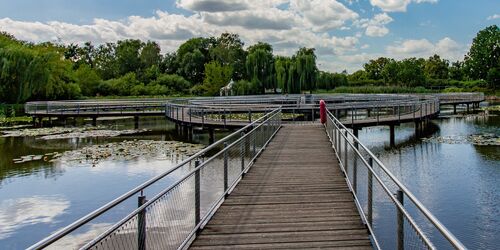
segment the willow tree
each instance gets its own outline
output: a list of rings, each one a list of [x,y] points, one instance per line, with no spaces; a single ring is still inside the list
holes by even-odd
[[[264,94],[266,89],[274,89],[276,92],[276,81],[274,63],[273,50],[270,44],[260,42],[248,48],[248,55],[246,61],[246,67],[248,76],[250,80],[258,89],[260,93]]]
[[[292,86],[289,81],[290,68],[292,64],[292,59],[288,57],[278,56],[275,60],[275,69],[277,86],[281,89],[282,93],[292,93]]]
[[[305,48],[300,48],[297,52],[295,56],[295,63],[297,72],[299,79],[299,85],[301,91],[308,90],[312,92],[316,87],[316,78],[318,70],[316,64],[316,56],[314,52],[316,50],[313,48],[307,48],[303,47]]]

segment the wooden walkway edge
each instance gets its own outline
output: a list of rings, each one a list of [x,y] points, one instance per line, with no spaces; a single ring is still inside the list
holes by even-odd
[[[317,124],[311,125],[285,125],[257,160],[254,165],[232,192],[192,244],[190,249],[308,249],[312,248],[341,249],[372,249],[368,231],[361,219],[332,149],[323,127]]]

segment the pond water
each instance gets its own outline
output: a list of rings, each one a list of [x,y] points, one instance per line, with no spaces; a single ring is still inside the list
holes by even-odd
[[[0,137],[0,249],[23,249],[40,240],[60,228],[65,226],[151,178],[170,169],[187,156],[180,153],[167,154],[160,158],[150,157],[141,157],[131,160],[102,160],[97,165],[87,161],[79,162],[55,162],[35,161],[18,164],[13,163],[13,159],[26,155],[41,155],[53,152],[62,152],[76,149],[91,145],[97,145],[128,140],[188,141],[183,137],[176,134],[175,125],[162,118],[148,118],[140,121],[140,128],[148,129],[148,132],[137,135],[126,135],[104,138],[100,137],[45,140],[35,137]],[[134,125],[133,120],[119,120],[100,122],[115,129],[133,129]],[[208,134],[195,134],[191,143],[208,144]],[[221,134],[216,137],[225,136]]]
[[[500,146],[478,146],[462,139],[474,134],[494,134],[497,139],[500,135],[500,116],[495,116],[451,117],[431,121],[431,131],[426,137],[458,138],[457,140],[433,141],[427,141],[414,137],[414,124],[405,124],[396,128],[396,148],[389,148],[389,129],[385,127],[364,128],[359,134],[360,139],[389,169],[397,178],[401,180],[432,213],[460,240],[470,249],[497,249],[500,243]],[[396,233],[394,225],[389,225],[382,223],[378,226],[391,228],[383,238],[394,238]],[[444,115],[450,114],[449,110],[443,110]]]
[[[162,158],[146,158],[142,157],[132,160],[103,160],[96,165],[86,162],[78,163],[37,161],[19,164],[14,164],[12,159],[25,155],[34,155],[78,149],[85,146],[130,140],[188,141],[176,133],[174,125],[163,118],[149,118],[140,121],[141,127],[151,131],[138,135],[125,135],[108,138],[89,138],[44,140],[33,137],[20,137],[0,138],[0,249],[20,249],[25,248],[151,178],[173,167],[187,156],[180,154],[172,154]],[[389,130],[385,127],[365,128],[359,132],[360,138],[386,165],[422,202],[445,225],[468,247],[474,249],[495,249],[500,243],[500,213],[500,146],[476,146],[467,141],[455,144],[435,141],[425,141],[414,137],[414,128],[412,124],[406,124],[396,128],[396,148],[389,148]],[[432,131],[427,136],[465,137],[470,135],[488,133],[500,136],[500,117],[496,116],[485,117],[477,116],[474,117],[451,117],[432,121]],[[118,120],[104,122],[116,129],[133,129],[133,120]],[[205,134],[195,134],[191,143],[208,144],[208,136]],[[395,232],[389,231],[386,234],[393,236]],[[218,139],[226,134],[217,134]],[[100,223],[91,226],[99,227]]]

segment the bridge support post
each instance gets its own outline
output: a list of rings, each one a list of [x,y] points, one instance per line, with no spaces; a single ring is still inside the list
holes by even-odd
[[[38,120],[38,127],[42,128],[43,126],[43,117],[39,117]]]
[[[457,106],[455,103],[453,106],[453,113],[456,114],[457,112]]]
[[[359,130],[357,127],[353,127],[353,133],[356,138],[358,138]],[[354,145],[357,150],[359,147],[357,142],[355,141],[354,140]]]
[[[95,117],[92,117],[92,126],[95,126],[93,127],[97,126],[97,117],[93,116]]]
[[[134,128],[137,129],[139,128],[139,116],[134,116]]]
[[[391,147],[395,146],[395,125],[391,124],[393,125],[390,125],[390,145]]]
[[[146,244],[146,210],[144,209],[138,213],[138,248],[139,250],[143,250],[147,249]],[[147,201],[145,196],[141,194],[142,195],[138,197],[138,207],[140,207],[147,202]]]
[[[209,144],[213,144],[215,142],[214,133],[214,128],[209,128]]]
[[[369,107],[367,110],[367,117],[369,118],[371,115],[371,110]]]
[[[404,219],[402,211],[398,208],[397,209],[397,249],[399,250],[403,250],[404,248]],[[397,198],[397,200],[402,204],[400,205],[404,206],[404,201],[403,192],[399,189],[396,194]]]
[[[35,127],[37,126],[36,118],[37,120],[37,118],[33,116],[32,119],[32,126]]]
[[[469,104],[467,102],[466,106],[467,104],[467,113],[469,113]]]

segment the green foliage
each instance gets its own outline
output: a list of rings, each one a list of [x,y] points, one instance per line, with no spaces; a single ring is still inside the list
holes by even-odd
[[[373,80],[379,80],[383,78],[382,73],[382,72],[387,64],[391,63],[392,59],[387,58],[383,57],[381,57],[375,60],[370,60],[368,63],[364,64],[364,69],[366,73],[366,77]]]
[[[16,40],[12,40],[10,36],[0,35],[0,102],[15,103],[22,103],[28,100],[37,99],[76,98],[80,95],[80,90],[78,86],[74,84],[72,77],[72,65],[70,61],[61,58],[63,57],[60,48],[49,44],[43,45],[29,45]]]
[[[299,79],[299,90],[307,90],[311,91],[316,89],[315,82],[316,84],[316,79],[317,71],[315,50],[314,48],[300,48],[298,52],[296,53],[295,58],[296,71],[298,75]]]
[[[201,85],[201,89],[205,95],[212,96],[220,94],[220,89],[225,86],[230,82],[232,75],[232,70],[231,66],[227,65],[226,66],[222,65],[217,61],[213,61],[206,64],[205,67],[205,79],[202,86]]]
[[[260,91],[260,93],[265,93],[265,89],[276,89],[276,81],[274,64],[273,51],[271,45],[264,43],[259,42],[255,45],[249,47],[248,51],[249,51],[248,55],[246,59],[246,66],[247,74],[252,83],[255,84]]]
[[[488,76],[488,72],[493,68],[500,68],[500,29],[497,25],[492,25],[478,32],[477,36],[473,40],[470,50],[466,56],[464,61],[467,74],[470,78],[475,79],[486,79]]]
[[[214,46],[209,49],[209,52],[212,59],[217,61],[225,66],[230,66],[233,70],[232,79],[237,80],[243,79],[246,75],[245,63],[246,57],[246,52],[243,48],[244,44],[241,40],[237,34],[226,33],[222,33],[220,37],[216,41]]]
[[[449,75],[449,61],[447,60],[441,59],[439,55],[434,55],[429,58],[429,59],[425,61],[424,67],[424,71],[425,75],[427,78],[436,79],[447,79]]]
[[[95,96],[96,93],[100,82],[101,82],[101,79],[95,70],[93,70],[86,64],[81,64],[77,70],[74,73],[75,82],[76,82],[81,90],[83,96]]]
[[[148,85],[151,89],[148,91],[150,92],[156,89],[161,93],[152,93],[152,95],[175,94],[187,94],[191,86],[191,84],[181,76],[177,75],[161,74],[157,79],[153,81]]]

